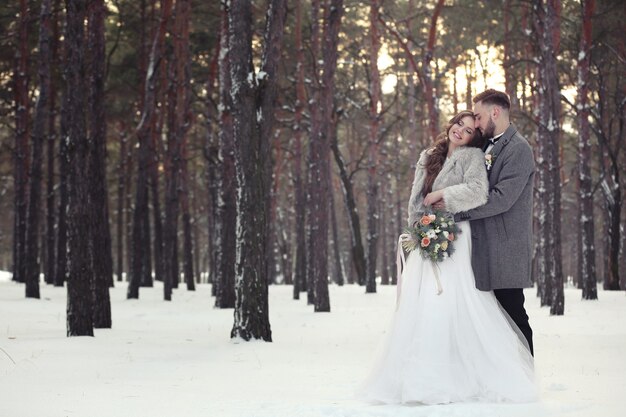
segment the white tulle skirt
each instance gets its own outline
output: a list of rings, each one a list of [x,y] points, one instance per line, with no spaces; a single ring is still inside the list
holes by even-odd
[[[422,259],[419,253],[413,252],[408,256],[402,276],[402,284],[397,308],[377,361],[370,375],[356,395],[363,400],[380,403],[412,403],[436,404],[474,401],[495,402],[529,402],[537,400],[537,390],[534,373],[533,359],[519,330],[500,306],[492,292],[484,292],[476,289],[471,264],[471,236],[469,222],[460,222],[461,233],[455,243],[455,253],[443,262],[438,263],[438,274],[443,292],[438,296],[433,263]]]

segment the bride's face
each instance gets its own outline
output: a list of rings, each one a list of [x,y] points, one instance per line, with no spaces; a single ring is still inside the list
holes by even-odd
[[[474,136],[475,129],[474,126],[474,118],[468,115],[462,118],[456,123],[452,125],[448,132],[448,138],[451,144],[458,146],[465,146],[471,141]]]

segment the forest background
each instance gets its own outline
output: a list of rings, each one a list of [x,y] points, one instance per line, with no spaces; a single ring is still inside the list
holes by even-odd
[[[140,288],[162,280],[167,301],[181,282],[191,291],[197,282],[211,282],[217,308],[236,308],[232,337],[272,339],[267,312],[267,285],[293,285],[292,297],[304,295],[316,311],[330,311],[328,283],[362,285],[365,292],[375,292],[377,285],[395,284],[396,240],[405,225],[407,202],[417,157],[457,111],[472,107],[471,97],[489,86],[507,91],[512,98],[512,118],[536,153],[534,281],[542,304],[563,315],[563,286],[579,286],[583,298],[597,299],[597,284],[608,290],[626,290],[626,230],[624,141],[626,93],[626,7],[622,1],[501,0],[495,1],[290,0],[210,2],[190,0],[8,0],[0,8],[0,269],[14,272],[13,279],[25,283],[25,296],[39,299],[40,272],[46,284],[68,286],[68,335],[93,334],[93,327],[111,327],[108,288],[128,280],[128,298],[139,298]]]

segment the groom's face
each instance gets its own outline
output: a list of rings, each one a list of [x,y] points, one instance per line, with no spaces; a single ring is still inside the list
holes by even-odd
[[[479,130],[485,138],[490,138],[494,136],[495,131],[495,127],[496,127],[491,115],[492,111],[493,105],[485,105],[481,102],[479,102],[474,105],[475,128]]]

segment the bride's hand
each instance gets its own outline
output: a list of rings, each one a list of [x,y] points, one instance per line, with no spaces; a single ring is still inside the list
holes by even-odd
[[[426,195],[424,199],[423,204],[426,206],[430,206],[439,201],[443,199],[443,192],[440,190],[436,191],[434,191]]]

